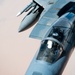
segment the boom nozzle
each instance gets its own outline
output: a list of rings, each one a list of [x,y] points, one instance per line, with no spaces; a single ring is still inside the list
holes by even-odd
[[[33,2],[32,2],[20,12],[16,15],[18,17],[19,16],[24,12],[26,12],[31,9],[31,8],[36,6],[37,5]]]

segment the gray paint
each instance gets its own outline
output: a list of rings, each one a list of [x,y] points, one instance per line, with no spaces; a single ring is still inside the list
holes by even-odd
[[[51,0],[51,2],[53,1],[54,4],[50,3],[50,5],[47,4],[50,2],[49,0],[45,1],[41,0],[43,1],[38,0],[34,0],[33,3],[35,3],[36,6],[38,6],[38,9],[35,8],[37,7],[33,6],[34,7],[28,15],[22,20],[21,25],[19,31],[21,31],[27,27],[28,26],[32,24],[30,23],[34,23],[34,21],[36,18],[38,14],[40,16],[39,20],[37,24],[31,33],[30,37],[35,38],[37,38],[42,39],[41,44],[39,49],[36,53],[27,71],[25,75],[61,75],[67,63],[71,53],[72,52],[75,45],[75,25],[74,23],[75,19],[75,15],[72,11],[71,13],[69,12],[65,13],[64,15],[59,18],[57,15],[57,14],[62,7],[68,3],[68,2],[73,1],[75,2],[75,0],[55,0]],[[44,51],[49,50],[47,49],[49,48],[45,48],[45,50],[42,50],[41,51],[42,44],[46,44],[46,47],[47,47],[48,44],[45,42],[50,41],[54,42],[55,45],[50,48],[50,52],[49,56],[50,54],[51,58],[54,58],[49,60],[51,60],[54,62],[48,61],[47,61],[49,57],[44,55]],[[58,49],[61,50],[61,49],[57,48],[61,45],[62,49],[62,52],[63,53],[59,54],[61,56],[58,56],[56,60],[53,60],[55,58],[55,54],[53,53],[53,55],[51,54],[52,52],[58,51]],[[57,33],[59,35],[55,36],[57,35],[53,35],[53,33]],[[39,12],[40,9],[42,9],[43,6],[43,11]],[[35,11],[39,11],[35,13],[34,14],[35,9],[37,10]],[[56,28],[57,30],[57,31],[55,30]],[[41,59],[38,58],[41,57]],[[44,39],[44,43],[43,41]]]
[[[72,28],[75,24],[72,23],[75,21],[75,15],[72,13],[66,13],[66,14],[59,18],[52,26],[53,27],[54,25],[54,27],[58,26],[59,27],[63,30],[64,30],[69,29],[68,30],[69,31],[64,33],[64,37],[63,41],[61,41],[57,39],[56,38],[54,38],[59,41],[55,41],[57,42],[60,44],[63,44],[62,48],[63,46],[63,52],[59,58],[55,61],[52,63],[48,62],[44,60],[41,60],[37,59],[37,57],[40,51],[41,47],[40,45],[39,51],[35,54],[35,55],[27,71],[25,75],[36,75],[34,74],[39,75],[61,75],[67,63],[71,53],[73,50],[74,46],[75,42],[74,44],[75,40],[75,27],[72,29],[69,28]],[[55,37],[50,36],[49,35],[51,31],[52,30],[54,29],[50,28],[46,34],[43,40],[47,40],[45,39],[49,40],[47,39],[52,40],[54,41],[54,39],[51,39]],[[70,20],[71,18],[71,22],[67,16],[68,16],[71,15],[71,16]],[[63,22],[65,18],[65,21],[64,25],[63,24]],[[65,27],[65,29],[63,29],[63,28],[64,27]],[[62,24],[64,26],[62,27]],[[71,31],[74,30],[74,32]],[[42,41],[41,44],[42,46]],[[61,25],[60,24],[61,22]],[[66,27],[65,26],[66,25]]]

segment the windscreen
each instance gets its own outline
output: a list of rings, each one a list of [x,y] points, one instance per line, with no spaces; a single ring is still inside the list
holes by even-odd
[[[62,51],[62,48],[57,42],[49,40],[45,40],[43,41],[42,41],[39,52],[37,58],[37,60],[41,60],[51,63],[55,62],[61,55]]]

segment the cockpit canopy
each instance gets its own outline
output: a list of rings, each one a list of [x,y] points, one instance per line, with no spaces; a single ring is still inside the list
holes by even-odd
[[[41,44],[39,52],[37,58],[37,60],[41,60],[51,63],[55,62],[61,55],[63,50],[61,43],[57,40],[53,38],[47,38],[43,40]]]

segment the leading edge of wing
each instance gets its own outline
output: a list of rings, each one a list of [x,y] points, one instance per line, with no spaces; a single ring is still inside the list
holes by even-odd
[[[40,40],[44,38],[45,36],[45,35],[50,28],[51,27],[51,23],[52,25],[58,18],[57,14],[61,8],[69,2],[71,1],[75,1],[73,0],[58,0],[54,5],[53,4],[49,10],[48,8],[48,10],[40,19],[32,31],[29,37],[31,38],[40,39]]]

